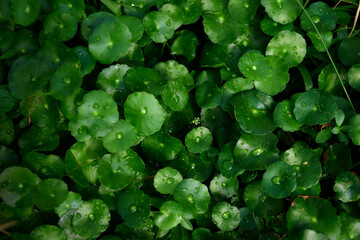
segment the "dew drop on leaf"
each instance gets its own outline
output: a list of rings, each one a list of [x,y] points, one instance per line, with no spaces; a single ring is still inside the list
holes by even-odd
[[[94,214],[92,213],[90,213],[88,217],[89,220],[94,220],[95,218]]]
[[[78,212],[76,215],[77,218],[80,218],[81,216],[80,212],[79,214]]]
[[[195,202],[194,201],[194,196],[191,194],[189,194],[187,200],[191,203]]]
[[[135,212],[137,211],[137,207],[135,205],[131,205],[129,208],[130,212],[134,213]]]
[[[119,140],[121,140],[123,136],[124,135],[120,132],[116,133],[116,138]]]
[[[172,184],[174,182],[174,178],[170,177],[166,180],[167,185],[168,184]]]
[[[227,211],[222,214],[222,218],[225,220],[229,218],[230,217],[230,213],[231,212]]]
[[[268,196],[264,195],[262,196],[258,199],[259,203],[264,203],[267,197]]]
[[[274,176],[276,177],[273,177],[271,181],[272,181],[273,184],[279,185],[280,183],[280,177],[278,176]]]

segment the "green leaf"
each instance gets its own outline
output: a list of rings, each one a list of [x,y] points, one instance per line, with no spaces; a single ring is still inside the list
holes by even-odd
[[[17,166],[13,166],[5,169],[1,172],[0,177],[0,195],[3,201],[8,205],[13,207],[17,204],[32,191],[36,185],[40,183],[40,178],[36,175],[32,173],[29,169]]]
[[[238,209],[240,210],[240,214],[241,220],[239,224],[239,228],[242,229],[246,230],[244,231],[249,231],[253,230],[256,226],[256,225],[253,214],[252,213],[249,208],[246,207]]]
[[[68,188],[67,184],[63,181],[59,179],[54,179],[50,178],[40,182],[31,193],[31,199],[38,209],[43,210],[51,210],[60,205],[67,197],[68,192]]]
[[[334,117],[337,106],[333,97],[333,96],[326,92],[322,91],[318,89],[312,89],[308,91],[300,94],[299,93],[299,97],[295,100],[294,114],[297,121],[304,124],[310,125],[323,124],[327,123]]]
[[[281,161],[273,163],[267,167],[266,171],[263,176],[262,181],[262,189],[265,194],[271,197],[276,198],[284,198],[290,195],[296,188],[296,174],[292,167],[286,163]]]
[[[118,201],[118,207],[119,213],[124,220],[127,225],[132,228],[139,227],[147,220],[150,214],[150,198],[140,190],[136,189],[128,190],[124,192],[119,196]]]
[[[24,26],[27,26],[31,24],[37,19],[39,11],[40,11],[40,0],[13,0],[11,6],[11,12],[14,20],[16,24]]]
[[[312,149],[311,149],[303,142],[298,141],[292,147],[281,154],[280,159],[292,167],[296,174],[296,180],[297,186],[305,188],[309,188],[318,183],[322,174],[322,169],[321,164],[318,158],[315,154]]]
[[[183,30],[176,33],[176,38],[173,42],[171,46],[171,54],[174,55],[182,55],[184,56],[190,61],[194,59],[196,55],[196,50],[199,44],[199,41],[196,35],[192,32],[188,30]]]
[[[167,82],[162,77],[160,73],[150,68],[142,67],[143,66],[138,66],[128,70],[125,76],[125,81],[126,85],[132,92],[141,91],[145,91],[152,94],[156,96],[162,93],[163,89]]]
[[[349,130],[347,131],[348,133],[348,135],[351,139],[354,145],[360,145],[360,114],[356,114],[350,118],[349,125],[347,125]]]
[[[355,174],[351,172],[340,172],[337,176],[333,188],[336,194],[337,198],[343,202],[351,202],[356,201],[360,199],[360,181],[359,177]]]
[[[303,61],[306,54],[306,44],[305,40],[301,35],[296,32],[292,32],[288,30],[283,30],[275,35],[270,41],[266,49],[266,56],[277,56],[283,58],[287,63],[289,67],[294,67],[298,65]]]
[[[235,113],[235,117],[238,122],[241,129],[248,133],[263,135],[272,132],[276,128],[272,120],[272,112],[269,111],[273,108],[274,103],[273,99],[269,96],[263,93],[256,90],[251,90],[243,92],[234,95],[230,101],[234,108]]]
[[[123,23],[127,26],[131,33],[132,37],[132,38],[131,42],[135,43],[136,42],[141,39],[141,38],[143,35],[144,29],[140,19],[132,16],[118,16],[118,17],[122,23]],[[120,11],[120,8],[119,9]]]
[[[60,228],[56,226],[52,225],[42,225],[37,227],[32,231],[31,231],[30,235],[29,235],[31,239],[39,239],[43,238],[45,239],[62,240],[66,240],[67,238],[65,232]]]
[[[13,121],[4,114],[0,114],[0,127],[1,125],[0,132],[0,144],[9,145],[13,142],[15,137],[14,126]]]
[[[158,170],[154,178],[154,186],[156,190],[162,194],[173,194],[174,191],[176,187],[183,179],[183,178],[179,171],[170,167],[165,167],[165,168]]]
[[[15,105],[17,101],[17,100],[10,92],[8,87],[0,85],[0,114],[9,112]]]
[[[188,90],[181,82],[177,81],[170,81],[165,87],[162,93],[161,94],[164,104],[168,106],[171,110],[175,111],[179,111],[183,110],[188,102],[189,97],[188,92]]]
[[[110,20],[104,22],[96,27],[89,39],[89,50],[93,57],[101,63],[104,64],[110,64],[116,61],[127,53],[130,48],[131,44],[131,40],[132,36],[127,26],[118,20]]]
[[[70,210],[76,210],[83,202],[81,195],[78,193],[73,192],[69,191],[66,198],[61,204],[56,207],[55,207],[54,211],[58,214],[59,217],[61,217],[65,214]]]
[[[320,52],[325,52],[331,45],[331,41],[332,43],[333,36],[332,32],[328,32],[320,33],[320,35],[324,43],[325,43],[326,49],[325,48],[318,34],[314,32],[308,32],[307,35],[311,40],[315,48]]]
[[[188,178],[190,179],[185,179],[180,182],[177,186],[174,191],[174,199],[179,202],[183,209],[183,217],[188,218],[186,219],[191,219],[195,218],[198,214],[202,214],[206,212],[210,203],[210,196],[207,186],[194,179]]]
[[[259,181],[255,181],[251,183],[247,185],[246,185],[243,197],[245,203],[247,207],[257,215],[263,217],[270,217],[275,215],[281,211],[284,207],[284,200],[282,199],[275,199],[270,197],[266,195],[262,192],[261,182]]]
[[[173,19],[163,12],[153,11],[145,16],[143,20],[143,25],[145,30],[152,40],[157,43],[162,43],[173,37],[173,36],[175,29],[175,25]]]
[[[18,143],[20,148],[23,152],[36,151],[52,151],[56,149],[59,144],[59,136],[55,129],[45,126],[47,127],[40,127],[33,125],[21,135]]]
[[[186,25],[193,23],[195,23],[199,18],[202,12],[202,1],[200,0],[175,0],[174,3],[176,5],[180,7],[184,14],[184,20],[183,24]]]
[[[0,170],[2,171],[7,168],[13,166],[17,165],[19,162],[19,158],[16,152],[12,149],[6,146],[2,145],[0,145]]]
[[[262,7],[263,5],[264,7],[266,12],[273,20],[282,24],[285,24],[290,23],[295,21],[299,15],[301,10],[301,8],[298,3],[297,0],[261,0]],[[302,0],[298,1],[302,4]]]
[[[351,67],[348,72],[348,78],[350,86],[357,91],[360,92],[360,64],[356,64]]]
[[[200,108],[213,108],[221,104],[221,92],[219,88],[217,87],[215,83],[211,82],[205,82],[197,88],[195,95],[196,102]]]
[[[240,221],[240,213],[239,209],[235,206],[233,206],[226,202],[219,202],[213,207],[212,214],[212,219],[216,226],[223,231],[230,231],[234,229],[239,225]]]
[[[74,48],[74,50],[77,54],[79,57],[81,65],[81,70],[82,76],[84,76],[92,72],[95,67],[96,61],[92,56],[86,47],[82,46],[78,46]]]
[[[54,40],[67,41],[73,38],[75,35],[77,31],[77,21],[72,15],[58,11],[48,15],[45,20],[44,25],[43,33],[46,38]]]
[[[98,199],[91,199],[91,200],[83,202],[79,207],[74,213],[72,220],[72,224],[73,228],[78,235],[85,238],[95,238],[97,237],[108,228],[110,219],[111,218],[109,210],[106,204],[102,200]]]
[[[292,101],[288,100],[284,100],[276,105],[276,106],[273,113],[274,122],[276,126],[282,128],[282,130],[287,131],[293,132],[299,130],[300,128],[303,124],[302,124],[296,120],[294,114],[293,115],[294,104]]]
[[[237,193],[239,186],[239,181],[235,178],[227,178],[223,176],[221,174],[216,176],[215,176],[210,183],[210,188],[211,192],[215,197],[226,198],[230,198]]]
[[[171,229],[175,227],[180,223],[182,219],[181,214],[182,216],[182,209],[181,205],[174,201],[167,201],[162,204],[162,205],[159,212],[155,214],[154,218],[154,222],[156,226],[157,226],[161,229]]]
[[[42,178],[56,178],[60,179],[63,177],[64,173],[64,163],[62,159],[58,156],[56,155],[46,155],[36,152],[30,152],[24,156],[23,157],[22,161],[22,165],[28,168]]]
[[[114,153],[121,152],[134,145],[137,143],[137,133],[135,129],[131,124],[124,120],[120,119],[113,126],[111,131],[106,134],[103,138],[103,143],[105,148],[110,152]]]
[[[316,140],[315,138],[316,143],[323,143],[327,141],[331,138],[332,134],[332,128],[328,127],[329,128],[326,128],[322,130],[316,135]]]
[[[7,0],[1,0],[0,3],[0,22],[6,21],[10,19],[11,13],[9,3]]]
[[[50,83],[50,91],[52,92],[52,96],[56,99],[64,99],[67,97],[72,96],[77,89],[82,85],[83,80],[81,70],[79,65],[71,63],[65,63],[60,67],[52,77]]]
[[[287,227],[289,230],[302,229],[312,229],[316,231],[324,234],[331,239],[336,239],[340,234],[340,228],[341,224],[337,215],[336,210],[331,204],[328,200],[317,198],[312,198],[310,197],[305,199],[301,197],[295,199],[292,205],[289,209],[286,215],[287,223]]]
[[[179,6],[172,4],[167,3],[169,4],[165,4],[161,7],[160,11],[166,13],[173,21],[174,27],[175,25],[175,30],[179,28],[184,22],[185,16],[183,11]]]
[[[117,17],[121,16],[122,12],[121,14],[121,6],[120,2],[116,2],[118,3],[111,1],[113,0],[101,0],[102,3],[114,13]]]
[[[250,0],[230,0],[228,3],[227,8],[232,18],[236,20],[241,23],[247,23],[253,18],[256,13],[257,9],[260,5],[260,1],[258,0],[248,1]]]
[[[241,168],[248,170],[260,170],[265,169],[272,163],[278,160],[279,156],[279,151],[276,146],[278,142],[278,138],[272,133],[260,136],[246,133],[241,135],[234,149],[234,155],[237,162]]]
[[[334,10],[326,4],[323,2],[319,1],[319,2],[312,3],[306,10],[310,17],[312,21],[313,22],[320,33],[329,32],[335,29],[337,17]],[[300,19],[301,19],[301,28],[308,32],[316,32],[309,18],[306,16],[305,12],[303,12]]]
[[[351,150],[349,146],[342,143],[337,143],[339,144],[330,145],[326,152],[327,154],[325,161],[324,168],[326,172],[334,175],[338,175],[341,171],[349,171],[352,165]]]
[[[234,153],[233,152],[235,144],[233,143],[228,143],[226,144],[225,144],[218,156],[218,159],[216,165],[217,169],[220,171],[221,175],[222,175],[228,178],[233,178],[240,174],[244,172],[245,170],[241,168],[239,163],[235,161]]]
[[[211,133],[208,128],[201,126],[196,128],[195,128],[188,132],[185,138],[185,144],[189,151],[193,152],[194,153],[200,153],[206,151],[210,146],[212,142],[213,138]]]
[[[332,65],[328,65],[323,68],[318,76],[318,81],[319,89],[322,90],[326,91],[336,96],[340,96],[343,95],[343,89],[341,84],[338,78],[338,76],[333,66]],[[346,69],[340,66],[338,66],[338,71],[342,79],[347,80],[347,76]]]
[[[338,48],[338,56],[340,60],[343,64],[347,66],[351,66],[356,64],[360,64],[360,38],[345,38],[341,43]]]
[[[275,21],[267,15],[266,14],[264,18],[261,22],[261,28],[264,33],[268,35],[273,36],[277,34],[279,32],[284,30],[288,30],[291,31],[293,27],[293,25],[292,23],[282,24]]]
[[[129,95],[127,99],[124,104],[124,113],[126,120],[130,122],[134,126],[138,132],[146,135],[150,135],[160,130],[160,129],[164,122],[164,113],[162,108],[157,99],[151,94],[144,92],[136,92],[130,95]]]
[[[85,8],[84,0],[57,0],[51,2],[52,11],[54,12],[56,11],[60,11],[64,13],[68,13],[75,17],[78,22],[83,15]]]
[[[100,11],[101,12],[96,12],[89,15],[84,21],[81,26],[81,32],[84,39],[88,41],[93,32],[96,28],[98,26],[107,21],[115,21],[117,20],[116,16],[108,12],[104,12]],[[59,1],[54,1],[57,2]],[[80,2],[82,1],[77,1]],[[65,1],[67,0],[63,0]]]

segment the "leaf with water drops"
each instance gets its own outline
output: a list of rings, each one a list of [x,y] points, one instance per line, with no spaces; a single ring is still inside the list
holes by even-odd
[[[158,43],[162,43],[171,38],[172,38],[175,30],[175,27],[173,19],[166,14],[167,13],[157,11],[153,11],[145,16],[143,20],[143,25],[145,30],[150,37],[153,41]]]
[[[325,234],[328,238],[332,239],[336,239],[340,234],[341,228],[341,224],[337,215],[337,211],[328,200],[324,199],[308,197],[307,198],[299,197],[294,200],[286,215],[287,225],[288,230],[295,230],[307,228],[308,229],[312,229],[318,232]]]
[[[299,4],[300,2],[302,5],[303,0],[296,1],[298,0],[261,0],[261,3],[263,7],[264,7],[266,12],[273,20],[282,24],[286,24],[289,23],[294,22],[299,15],[301,11],[301,8]]]
[[[96,63],[96,61],[92,56],[88,49],[86,47],[82,46],[75,46],[77,47],[73,48],[79,57],[81,65],[81,70],[82,76],[84,76],[92,72],[95,67]]]
[[[275,35],[270,41],[266,49],[266,56],[277,56],[283,58],[287,63],[289,67],[295,67],[303,61],[306,54],[306,44],[305,40],[301,35],[296,32],[294,32],[287,30],[283,30]]]
[[[263,176],[262,181],[262,189],[265,194],[271,197],[276,198],[284,198],[290,195],[296,188],[296,174],[292,167],[286,163],[281,161],[273,163],[267,167],[266,171]]]
[[[134,127],[128,122],[122,119],[119,119],[113,126],[111,131],[106,134],[103,138],[103,143],[105,148],[110,152],[115,153],[123,151],[137,143],[137,133]]]
[[[195,98],[197,103],[199,107],[204,108],[213,108],[221,104],[221,91],[214,82],[205,82],[196,89]]]
[[[171,110],[175,111],[179,111],[183,110],[188,102],[189,97],[188,93],[188,89],[179,81],[170,81],[165,87],[162,93],[161,94],[164,104],[168,106]]]
[[[281,128],[282,130],[287,131],[293,132],[299,130],[300,128],[303,124],[302,124],[296,120],[294,115],[293,112],[294,104],[292,101],[288,100],[284,100],[284,101],[278,103],[275,108],[273,114],[274,122],[276,126]]]
[[[101,12],[96,12],[89,15],[87,17],[84,21],[81,26],[81,31],[82,35],[85,40],[89,40],[90,36],[94,33],[93,32],[96,28],[96,27],[100,25],[106,21],[115,21],[116,18],[117,20],[116,16],[108,12],[104,12],[100,11]],[[59,1],[54,1],[57,2]],[[80,2],[82,1],[77,1]]]
[[[83,0],[57,0],[51,2],[51,7],[53,12],[58,11],[60,11],[64,13],[68,13],[75,17],[78,22],[83,15],[85,9],[85,5]]]
[[[143,36],[144,30],[143,26],[140,19],[132,16],[128,16],[124,15],[118,17],[122,23],[123,23],[127,26],[130,31],[132,36],[132,40],[130,40],[134,43],[138,41]]]
[[[127,225],[132,228],[139,227],[146,222],[150,214],[150,200],[149,196],[142,191],[137,189],[132,189],[124,192],[119,196],[118,201],[118,209],[119,213],[124,220]]]
[[[209,189],[210,188],[212,195],[221,199],[222,198],[230,198],[236,194],[238,190],[239,186],[239,181],[235,178],[227,178],[221,175],[221,174],[216,176],[211,180]]]
[[[280,160],[286,163],[292,167],[296,174],[296,180],[297,186],[305,188],[309,188],[318,183],[322,174],[322,168],[319,159],[315,154],[312,149],[311,149],[303,142],[298,141],[292,147],[281,154]]]
[[[59,217],[63,216],[67,211],[72,210],[76,210],[83,202],[81,195],[78,193],[73,192],[69,191],[65,200],[53,210],[57,213]]]
[[[186,219],[191,219],[195,218],[198,214],[202,214],[206,212],[210,203],[210,195],[207,186],[196,180],[191,178],[189,178],[181,181],[177,186],[174,191],[174,199],[179,202],[183,209],[183,217],[188,218]]]
[[[9,145],[13,142],[15,138],[15,134],[13,121],[4,114],[0,114],[0,144]]]
[[[58,69],[52,77],[50,83],[50,90],[52,94],[52,95],[55,99],[59,99],[61,100],[73,95],[76,90],[82,85],[83,80],[80,65],[71,63],[65,63]]]
[[[61,240],[65,240],[68,238],[67,237],[64,231],[59,227],[52,225],[41,225],[37,227],[32,231],[30,232],[29,237],[34,240],[39,239],[44,239]]]
[[[92,34],[89,38],[89,50],[93,57],[101,63],[104,64],[110,64],[116,61],[127,53],[131,46],[131,40],[132,36],[127,26],[117,19],[106,21],[96,27]]]
[[[185,144],[189,151],[193,152],[194,153],[200,153],[206,151],[210,146],[212,142],[213,138],[211,133],[208,128],[201,126],[196,128],[195,128],[188,132],[185,138]]]
[[[56,129],[48,127],[39,127],[35,125],[33,125],[21,135],[18,142],[19,146],[23,153],[25,153],[31,151],[52,151],[56,149],[58,147],[59,143],[59,136],[57,132],[56,133]]]
[[[34,205],[41,210],[51,210],[53,209],[62,203],[67,197],[68,192],[68,188],[67,184],[63,181],[59,179],[56,179],[50,178],[40,182],[31,193],[30,198]]]
[[[337,198],[343,202],[352,202],[356,201],[360,199],[360,180],[358,176],[354,173],[350,172],[342,172],[337,175],[335,182],[335,184],[333,188],[336,194]]]
[[[38,175],[39,177],[44,178],[57,178],[61,179],[63,177],[64,173],[64,162],[59,156],[50,154],[51,155],[46,155],[41,153],[35,152],[30,152],[24,156],[23,157],[22,161],[22,165],[28,168]]]
[[[241,58],[239,60],[238,66],[241,73],[245,76],[252,79],[267,79],[268,76],[272,74],[272,71],[270,63],[268,60],[262,53],[258,52],[248,52],[244,54],[243,54]]]
[[[296,120],[304,124],[310,125],[323,124],[327,123],[334,117],[337,106],[333,96],[326,92],[318,89],[312,89],[306,92],[302,93],[301,92],[295,102],[294,113]]]
[[[102,200],[98,199],[91,199],[91,200],[83,202],[79,207],[74,213],[72,220],[72,224],[73,228],[78,235],[82,237],[89,238],[95,238],[97,237],[108,228],[110,219],[110,212],[107,206]]]
[[[12,16],[16,24],[24,26],[27,26],[31,24],[37,19],[40,9],[41,5],[41,1],[39,0],[13,0],[11,6],[11,10]]]
[[[360,219],[352,215],[348,212],[342,211],[340,214],[340,221],[342,225],[341,234],[338,239],[340,240],[355,239],[356,239],[360,237],[360,233],[359,229],[360,225]]]
[[[71,39],[75,36],[77,29],[77,22],[75,18],[71,15],[67,13],[63,13],[59,11],[52,13],[47,16],[44,22],[44,27],[43,31],[44,35],[46,38],[54,40],[67,41]]]
[[[176,5],[180,7],[184,14],[184,20],[183,24],[185,25],[189,24],[194,23],[198,20],[202,12],[202,1],[200,0],[175,0],[174,3]]]
[[[311,41],[316,49],[320,52],[325,52],[331,45],[333,37],[333,33],[332,32],[328,32],[320,33],[320,36],[316,33],[312,32],[308,32],[307,35],[311,40]],[[324,43],[325,43],[326,49],[325,48],[320,38],[321,37]]]
[[[196,55],[196,50],[199,44],[199,41],[196,35],[192,32],[188,30],[183,30],[176,33],[176,37],[171,46],[171,54],[174,55],[181,55],[185,57],[190,61],[194,59]]]
[[[275,215],[281,211],[284,208],[285,204],[284,199],[275,199],[268,196],[263,193],[262,190],[261,181],[255,181],[251,183],[247,185],[246,184],[245,190],[243,195],[243,199],[247,207],[257,215],[263,217],[270,217]]]
[[[8,87],[0,85],[0,114],[9,112],[15,105],[17,101],[17,100],[10,92]]]
[[[230,103],[234,106],[235,116],[241,129],[248,133],[263,135],[272,132],[276,128],[272,120],[272,114],[271,110],[273,109],[275,103],[271,97],[257,90],[250,90],[239,93],[235,95],[230,99]]]
[[[249,231],[253,230],[256,226],[256,223],[253,215],[249,208],[245,207],[239,209],[240,213],[241,220],[239,224],[239,228],[245,230],[245,231]]]
[[[141,91],[145,91],[149,93],[153,94],[156,96],[160,94],[163,90],[166,83],[167,83],[160,73],[153,69],[140,66],[135,67],[128,70],[125,76],[125,81],[126,85],[132,92]]]
[[[233,19],[228,13],[218,12],[207,12],[203,14],[203,19],[204,30],[207,35],[211,41],[216,44],[220,44],[222,45],[229,44],[235,41],[238,36],[240,32],[241,27],[240,23]]]
[[[93,185],[97,179],[97,170],[95,166],[99,164],[93,160],[98,159],[106,153],[106,151],[103,147],[103,143],[100,139],[96,138],[85,141],[78,142],[71,146],[67,151],[65,157],[65,169],[70,178],[81,186],[89,187],[91,182]]]
[[[240,213],[239,209],[235,206],[233,206],[226,202],[219,202],[213,207],[212,214],[212,219],[216,226],[223,231],[230,231],[234,229],[239,225],[240,221]]]
[[[335,11],[325,3],[320,1],[318,2],[312,3],[306,10],[312,21],[312,22],[310,20],[304,11],[301,15],[301,25],[300,25],[302,29],[308,32],[316,32],[315,28],[313,27],[312,23],[313,22],[320,33],[329,32],[335,29],[337,17]]]
[[[268,35],[273,36],[277,34],[279,32],[284,30],[288,30],[291,31],[293,27],[293,25],[292,23],[282,24],[275,21],[267,15],[266,14],[264,18],[261,22],[261,28],[264,33]]]
[[[242,173],[246,170],[242,169],[241,169],[240,165],[235,161],[234,153],[233,152],[235,144],[231,142],[226,144],[225,144],[218,156],[218,159],[216,165],[217,169],[220,171],[221,175],[222,175],[228,178],[233,178]]]
[[[181,222],[182,217],[182,208],[180,204],[174,201],[167,201],[162,204],[162,205],[159,212],[155,214],[154,218],[154,222],[156,226],[157,226],[161,229],[171,229],[175,227]]]
[[[253,88],[254,88],[254,80],[250,78],[244,78],[238,77],[240,78],[234,78],[230,80],[225,82],[221,89],[222,100],[220,105],[223,110],[227,112],[231,112],[232,111],[232,107],[230,103],[230,100],[233,95],[239,92],[249,90]]]
[[[256,135],[245,133],[243,133],[237,143],[234,149],[234,155],[236,160],[241,168],[248,170],[259,170],[264,169],[274,162],[278,160],[279,156],[279,149],[275,146],[278,142],[278,138],[272,133],[264,135]]]
[[[356,64],[351,67],[348,72],[348,80],[351,87],[357,91],[360,92],[360,64]]]
[[[162,194],[173,194],[174,190],[179,183],[183,180],[183,178],[179,171],[170,167],[165,167],[165,168],[158,170],[154,178],[154,186],[156,190]]]
[[[174,4],[168,3],[169,4],[165,4],[161,7],[160,11],[166,13],[173,21],[174,27],[175,25],[175,30],[179,28],[183,24],[185,17],[183,10],[178,6]]]
[[[102,90],[94,90],[84,95],[82,104],[78,108],[77,124],[81,127],[78,128],[69,126],[73,136],[80,140],[84,136],[89,135],[95,137],[104,137],[111,129],[111,125],[118,121],[119,115],[117,105],[113,99],[107,93]]]
[[[347,131],[349,136],[353,143],[354,144],[358,146],[359,144],[360,146],[360,114],[357,114],[351,117],[348,125],[346,125],[348,129]]]
[[[22,199],[28,195],[41,180],[38,176],[32,173],[29,169],[21,167],[16,166],[7,168],[1,172],[0,177],[0,195],[3,201],[8,205],[13,207]]]
[[[337,73],[332,64],[329,64],[323,68],[318,76],[318,81],[319,89],[328,92],[333,95],[336,96],[341,96],[343,93],[343,89],[338,77]],[[344,82],[348,80],[347,71],[343,66],[337,65],[337,70]]]
[[[128,96],[128,97],[124,105],[124,113],[126,120],[130,122],[136,129],[140,134],[150,135],[160,130],[160,129],[163,124],[165,118],[163,110],[160,104],[156,98],[151,94],[144,92],[136,92]]]
[[[260,0],[230,0],[228,3],[227,8],[232,18],[236,20],[241,23],[248,23],[254,16],[260,4]]]

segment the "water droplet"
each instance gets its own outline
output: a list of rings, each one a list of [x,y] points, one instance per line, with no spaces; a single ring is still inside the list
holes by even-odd
[[[241,45],[246,46],[244,47],[248,46],[249,42],[246,40],[242,40],[241,43]]]
[[[141,109],[141,113],[145,115],[146,113],[147,115],[147,107],[142,107]]]
[[[96,41],[100,41],[100,40],[99,36],[97,39],[96,37]]]
[[[273,184],[279,185],[280,184],[280,180],[281,180],[279,176],[274,176],[271,180]]]
[[[91,213],[88,215],[88,219],[92,221],[93,219],[94,221],[95,217],[93,213]]]
[[[195,143],[199,143],[200,141],[200,137],[196,137],[195,141],[197,142]]]
[[[231,212],[227,211],[223,213],[222,216],[223,219],[226,220],[230,217],[230,213]]]
[[[249,8],[249,3],[248,2],[244,2],[243,5],[244,8]]]
[[[171,26],[171,21],[167,21],[166,24],[167,26]]]
[[[4,181],[1,183],[1,187],[4,188],[8,186],[9,182],[8,181]]]
[[[134,213],[135,211],[136,213],[137,209],[136,205],[131,205],[129,208],[130,212]]]
[[[80,213],[76,213],[76,217],[79,218],[81,217],[81,214]]]
[[[194,201],[194,196],[191,194],[189,194],[187,200],[191,203],[195,202]]]
[[[283,34],[280,35],[282,36],[280,37],[285,38],[285,35]]]
[[[8,128],[6,131],[7,134],[11,134],[12,132],[12,130]]]
[[[301,220],[305,219],[304,218],[304,216],[300,215],[299,218]]]
[[[217,40],[221,40],[221,36],[219,34],[216,38]]]
[[[297,172],[300,172],[301,169],[300,166],[295,165],[294,167],[293,165],[293,169]]]
[[[320,12],[324,11],[323,10],[323,8],[319,7],[318,10]]]
[[[277,6],[280,10],[281,9],[283,8],[283,4],[282,0],[276,0],[277,4]]]
[[[298,49],[296,48],[298,47],[294,46],[291,48],[295,51]]]
[[[94,109],[98,109],[99,108],[99,104],[98,103],[94,103],[93,106]]]
[[[244,149],[243,151],[244,153],[248,153],[248,149]]]
[[[295,52],[294,51],[293,56],[297,56],[297,54],[299,53]]]
[[[263,195],[258,199],[259,203],[264,203],[267,198],[267,196],[265,195]]]
[[[122,132],[118,132],[117,134],[116,132],[116,138],[119,140],[121,140],[123,136]]]
[[[316,15],[312,17],[311,18],[315,24],[319,23],[321,20],[320,16]]]
[[[184,192],[187,192],[187,188],[182,188],[183,193]]]
[[[252,66],[252,68],[255,72],[257,70],[257,66],[253,65],[255,66]]]
[[[228,171],[232,169],[233,163],[231,160],[226,160],[228,161],[224,161],[222,165],[223,168]]]
[[[195,191],[198,192],[199,191],[199,187],[195,187]]]
[[[43,167],[39,170],[42,175],[47,175],[49,173],[49,169],[47,167]]]
[[[221,187],[226,187],[228,185],[224,182],[223,181],[221,185],[223,186]]]
[[[179,102],[179,95],[178,97],[175,93],[173,96],[173,99],[176,104],[177,103]]]
[[[23,189],[24,187],[24,185],[20,183],[18,186],[19,189]]]
[[[98,205],[96,205],[95,208],[96,210],[100,210],[100,206]]]
[[[300,104],[304,107],[307,105],[305,104],[307,103],[303,102]]]
[[[174,178],[170,177],[166,180],[167,185],[168,184],[172,184],[174,182]]]
[[[263,151],[263,149],[259,148],[256,149],[251,151],[251,155],[254,156],[259,156]]]
[[[218,23],[222,24],[224,21],[224,17],[219,17],[218,19]]]
[[[62,80],[63,83],[66,84],[70,84],[71,82],[71,78],[67,77],[64,77]]]

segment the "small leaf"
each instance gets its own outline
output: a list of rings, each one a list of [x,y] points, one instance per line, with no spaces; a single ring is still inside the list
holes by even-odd
[[[224,202],[219,202],[213,207],[212,214],[212,219],[216,226],[223,231],[229,231],[234,229],[239,225],[240,221],[240,212],[238,208],[229,204],[230,203]]]
[[[350,172],[342,172],[337,175],[335,182],[335,184],[333,187],[334,190],[338,199],[339,199],[343,202],[352,202],[357,201],[360,197],[360,180],[358,176]]]
[[[156,174],[154,178],[154,186],[156,190],[162,194],[173,194],[174,190],[179,183],[183,180],[183,178],[179,171],[170,167],[165,167],[167,168],[160,169]]]
[[[328,127],[324,129],[319,132],[318,133],[315,140],[317,144],[318,143],[323,143],[327,141],[331,138],[332,134],[332,128]]]
[[[171,229],[175,227],[180,223],[182,219],[181,214],[182,216],[182,209],[181,205],[174,201],[167,201],[160,206],[160,210],[154,217],[154,221],[155,225],[159,227],[161,229]]]
[[[193,129],[189,132],[188,133],[185,138],[185,144],[190,152],[199,153],[206,151],[210,146],[212,142],[213,138],[211,132],[207,129],[209,128],[203,127],[202,126]]]

